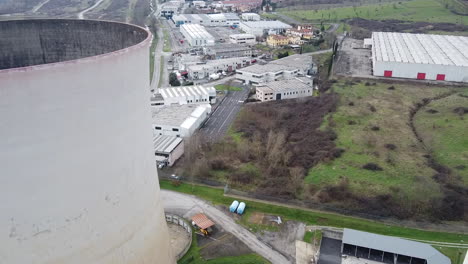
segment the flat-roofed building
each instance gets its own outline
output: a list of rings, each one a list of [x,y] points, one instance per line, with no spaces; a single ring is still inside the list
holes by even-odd
[[[275,81],[266,83],[256,86],[256,98],[262,102],[275,100],[290,99],[311,96],[313,95],[313,82],[311,78],[303,77],[296,77],[287,80]]]
[[[252,34],[256,36],[262,36],[265,34],[279,34],[283,33],[286,29],[292,28],[291,26],[280,21],[275,20],[273,21],[248,21],[242,22],[240,23],[240,27],[245,33]]]
[[[211,112],[211,106],[208,104],[197,105],[191,104],[186,104],[184,105],[174,105],[157,108],[153,108],[153,127],[155,135],[163,135],[187,138],[193,135],[193,134],[205,121],[209,116]]]
[[[255,13],[242,13],[241,18],[243,19],[241,20],[248,21],[260,21],[260,19],[261,19],[259,14]]]
[[[198,24],[184,24],[180,26],[180,30],[182,34],[183,34],[190,46],[195,46],[193,47],[202,46],[210,46],[215,45],[215,40],[213,36],[207,32],[205,28],[202,26]]]
[[[313,68],[312,56],[306,55],[295,54],[281,59],[276,60],[264,65],[256,64],[236,71],[236,79],[241,80],[246,84],[252,84],[256,85],[268,82],[290,79],[296,76],[301,76],[308,75]]]
[[[229,38],[231,43],[240,44],[255,44],[256,42],[256,36],[252,34],[231,34],[233,35],[229,35]]]
[[[378,262],[378,263],[397,264],[449,264],[451,263],[450,259],[428,244],[390,236],[386,236],[345,228],[343,234],[341,253],[345,255]]]
[[[232,13],[219,13],[217,14],[183,14],[172,16],[172,20],[177,27],[184,24],[199,24],[205,26],[225,26],[240,25],[240,18],[236,14]]]
[[[225,44],[220,44],[213,46],[205,47],[203,48],[205,55],[208,55],[213,59],[231,58],[236,57],[251,57],[252,55],[252,50],[250,47],[243,45],[231,43],[223,43]]]
[[[372,63],[373,75],[387,77],[407,78],[425,80],[432,80],[462,82],[468,82],[468,37],[441,35],[400,33],[380,32],[374,32],[372,35]]]
[[[153,139],[154,146],[155,150],[156,161],[158,166],[167,166],[171,167],[184,153],[184,143],[182,138],[178,137],[162,135],[155,135]]]
[[[208,104],[206,103],[214,104],[216,101],[216,89],[212,86],[186,86],[182,87],[173,87],[159,88],[153,97],[158,97],[162,98],[163,105],[168,105],[201,104]]]

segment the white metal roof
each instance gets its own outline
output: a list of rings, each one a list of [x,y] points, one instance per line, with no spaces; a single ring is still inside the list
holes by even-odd
[[[257,90],[263,90],[263,89],[274,92],[281,92],[288,91],[292,89],[312,89],[312,85],[311,84],[312,80],[308,78],[294,78],[292,79],[269,82],[256,87]]]
[[[185,24],[181,25],[181,27],[188,34],[189,34],[192,39],[201,39],[212,40],[214,43],[214,37],[206,31],[206,29],[202,26],[198,24]]]
[[[156,135],[153,137],[154,149],[155,147],[155,152],[160,153],[170,154],[182,141],[181,137],[177,137],[162,135]]]
[[[209,96],[210,94],[215,93],[215,88],[213,87],[195,86],[186,86],[182,87],[170,87],[162,88],[158,89],[158,93],[160,93],[164,99],[176,97],[202,96],[203,95]]]
[[[231,36],[229,37],[234,39],[245,38],[254,38],[254,39],[256,38],[255,35],[251,34],[232,34],[228,36]]]
[[[427,264],[449,264],[451,263],[449,259],[431,246],[427,244],[395,237],[381,235],[345,228],[342,239],[343,243],[387,252],[402,255],[423,259],[427,260]]]
[[[291,28],[293,27],[280,21],[275,20],[273,21],[251,21],[241,22],[246,26],[251,28],[268,29],[286,29]]]
[[[412,63],[446,65],[463,66],[468,66],[468,37],[458,36],[423,34],[397,33],[384,32],[374,32],[372,35],[374,56],[377,61]]]

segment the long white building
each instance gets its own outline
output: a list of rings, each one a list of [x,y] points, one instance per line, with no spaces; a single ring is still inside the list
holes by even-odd
[[[208,104],[199,105],[187,104],[185,105],[175,105],[158,108],[153,108],[153,127],[155,135],[163,135],[186,138],[190,137],[205,121],[209,116],[211,112],[211,106]]]
[[[216,89],[212,86],[187,86],[183,87],[173,87],[159,88],[156,93],[161,95],[163,101],[163,105],[171,105],[178,104],[176,105],[193,104],[208,104],[206,103],[214,104],[216,101]]]
[[[153,139],[154,146],[155,150],[156,161],[158,165],[171,167],[184,153],[184,143],[182,138],[178,137],[169,136],[161,135],[155,135]]]
[[[242,13],[241,18],[243,19],[241,20],[248,21],[260,21],[261,19],[260,15],[256,13]]]
[[[240,29],[244,31],[244,32],[248,34],[252,34],[256,36],[261,36],[264,34],[279,34],[283,32],[287,29],[288,29],[293,27],[280,21],[274,20],[276,21],[249,21],[241,22],[240,25]]]
[[[372,63],[373,75],[377,76],[431,80],[462,82],[468,82],[468,37],[440,35],[397,33],[375,32],[372,35]]]
[[[303,77],[296,77],[286,80],[276,81],[265,83],[256,87],[256,98],[262,102],[275,100],[290,99],[304,97],[313,95],[313,82],[311,78]]]
[[[205,26],[225,26],[240,25],[240,18],[236,14],[232,13],[220,13],[218,14],[183,14],[172,16],[172,20],[176,26],[180,26],[186,24],[199,24]]]
[[[235,58],[231,58],[212,60],[207,61],[202,64],[188,65],[187,67],[188,75],[191,80],[196,80],[209,78],[210,75],[222,72],[231,72],[239,69],[251,63],[251,57],[237,57]]]
[[[209,33],[208,33],[204,27],[198,24],[185,24],[181,25],[180,30],[183,35],[191,47],[192,46],[196,47],[199,46],[210,46],[215,45],[215,40],[213,36]]]

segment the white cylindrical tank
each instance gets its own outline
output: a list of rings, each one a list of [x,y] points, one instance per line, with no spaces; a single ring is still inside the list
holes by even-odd
[[[149,82],[149,49],[151,34],[139,27],[121,23],[85,20],[20,20],[0,22],[0,263],[19,264],[97,263],[102,264],[175,263],[170,250],[170,241],[161,202],[152,141]]]

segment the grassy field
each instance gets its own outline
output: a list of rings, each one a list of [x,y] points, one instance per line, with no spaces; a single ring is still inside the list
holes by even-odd
[[[153,40],[150,49],[150,81],[152,81],[154,70],[154,58],[155,60],[154,54],[157,44],[158,39],[156,34],[153,34]]]
[[[440,163],[447,166],[462,177],[464,183],[468,186],[468,124],[466,118],[468,114],[459,114],[454,112],[455,107],[464,107],[468,109],[468,98],[460,96],[460,94],[468,96],[468,89],[464,89],[464,92],[456,93],[446,98],[432,102],[420,111],[418,113],[415,118],[415,124],[418,131],[421,135],[426,145],[428,145],[436,160]],[[462,165],[466,167],[457,167]]]
[[[410,106],[426,97],[433,97],[447,91],[447,88],[405,85],[393,85],[395,90],[388,90],[389,84],[378,83],[374,85],[366,86],[364,82],[353,85],[345,85],[343,81],[334,85],[334,91],[341,95],[338,109],[323,126],[331,126],[338,135],[336,142],[337,146],[345,150],[342,156],[329,163],[319,165],[311,169],[305,179],[306,183],[322,186],[332,184],[338,184],[345,176],[348,180],[352,191],[356,193],[364,193],[371,195],[390,193],[400,198],[401,200],[415,203],[438,197],[440,193],[438,184],[431,177],[435,172],[425,165],[426,161],[423,156],[426,152],[422,147],[418,147],[418,143],[408,124]],[[370,162],[378,165],[383,169],[379,171],[366,170],[361,167]],[[393,144],[395,149],[389,149],[385,144]]]
[[[200,248],[197,243],[197,239],[196,238],[197,234],[194,234],[192,240],[192,244],[190,248],[184,256],[178,262],[178,264],[266,264],[271,263],[258,255],[254,254],[243,255],[239,256],[225,257],[208,260],[203,259],[200,253]]]
[[[165,57],[161,56],[160,61],[160,75],[159,80],[158,87],[162,87],[163,76],[164,70],[164,58]]]
[[[424,240],[444,242],[461,243],[468,240],[468,234],[445,233],[443,232],[431,231],[402,227],[358,218],[310,210],[305,210],[253,201],[246,201],[247,205],[246,213],[259,212],[281,216],[284,221],[291,220],[301,221],[307,224],[314,225],[321,225],[351,228],[379,234],[403,237]],[[178,186],[172,185],[170,181],[164,180],[160,180],[160,188],[194,195],[217,204],[223,204],[227,206],[232,202],[232,198],[223,195],[223,189],[194,185],[183,183]],[[454,261],[457,259],[458,252],[456,248],[437,248],[440,250]],[[243,223],[244,219],[239,222]],[[248,215],[243,216],[248,218]]]
[[[293,18],[310,22],[325,21],[339,21],[358,17],[366,19],[375,20],[394,19],[406,21],[435,22],[441,22],[454,23],[468,25],[468,18],[463,16],[454,14],[449,10],[440,2],[436,0],[414,0],[406,2],[378,4],[355,7],[348,7],[319,10],[289,11],[283,9],[279,11]]]
[[[242,88],[241,87],[231,86],[224,84],[219,84],[214,86],[216,90],[221,91],[242,91]]]

